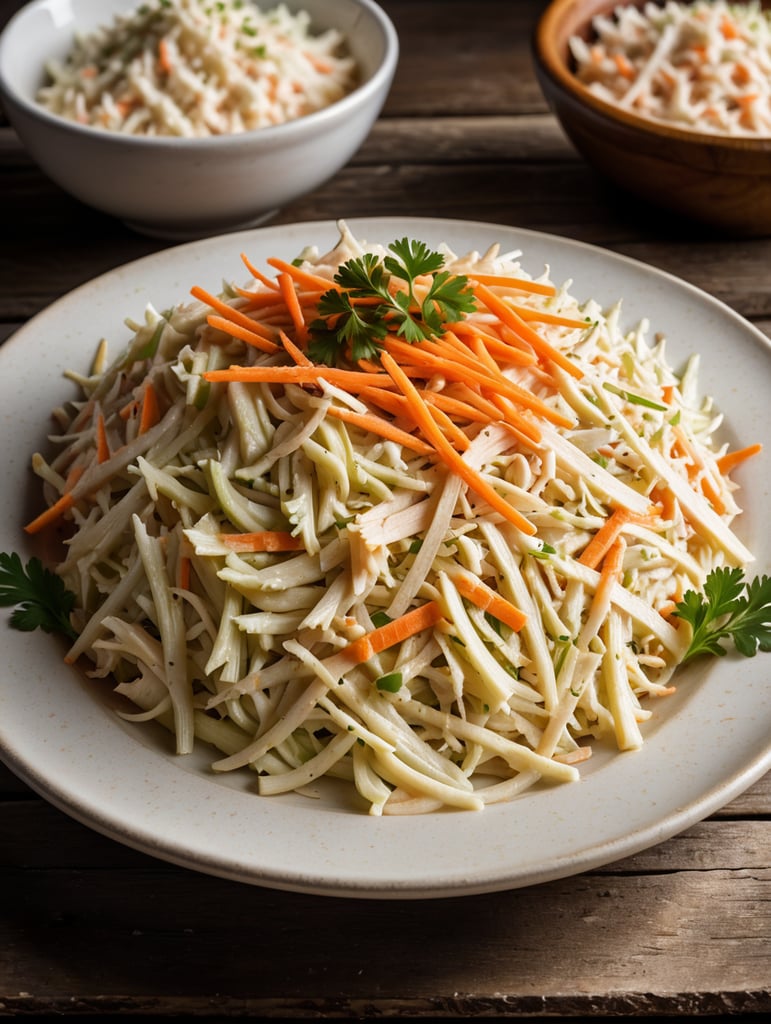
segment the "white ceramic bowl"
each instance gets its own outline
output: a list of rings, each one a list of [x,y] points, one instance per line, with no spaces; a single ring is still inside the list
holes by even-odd
[[[116,12],[134,10],[140,0],[32,0],[13,16],[0,36],[0,98],[8,117],[31,156],[51,180],[84,203],[116,216],[142,232],[177,239],[192,238],[250,226],[265,219],[284,205],[319,186],[345,165],[364,141],[381,110],[391,86],[398,58],[398,37],[390,20],[373,0],[285,0],[288,9],[308,11],[314,32],[333,27],[341,30],[360,70],[360,83],[354,91],[327,108],[283,124],[242,133],[196,139],[129,136],[74,123],[47,111],[34,99],[45,78],[45,63],[52,58],[64,59],[71,47],[75,28],[81,33],[111,22]],[[276,5],[275,0],[257,3],[264,11]]]

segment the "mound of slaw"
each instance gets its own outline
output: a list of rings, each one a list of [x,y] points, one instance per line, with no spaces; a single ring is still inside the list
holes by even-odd
[[[574,782],[596,742],[624,751],[640,748],[656,699],[668,695],[689,639],[672,614],[674,602],[718,565],[746,565],[753,557],[731,527],[740,510],[716,437],[722,416],[698,389],[698,354],[676,371],[667,360],[665,338],[648,339],[649,323],[622,329],[620,302],[608,310],[550,281],[548,267],[534,279],[514,252],[455,253],[442,246],[443,272],[482,283],[565,362],[527,358],[526,329],[517,340],[490,297],[462,320],[471,358],[464,374],[446,368],[423,374],[403,360],[465,463],[497,497],[493,505],[429,450],[404,405],[391,401],[393,437],[367,429],[367,417],[384,412],[366,390],[347,390],[321,366],[311,383],[291,368],[306,365],[298,321],[275,282],[256,267],[249,283],[160,312],[149,306],[127,349],[110,363],[103,345],[89,375],[73,374],[83,399],[57,409],[56,455],[32,459],[51,507],[68,494],[66,555],[56,570],[77,598],[70,662],[83,658],[91,675],[111,682],[132,707],[120,713],[130,721],[158,721],[172,732],[180,755],[202,740],[218,748],[213,771],[253,769],[258,794],[304,792],[324,776],[349,782],[352,807],[374,814],[422,813],[446,808],[473,809],[516,797],[536,785]],[[299,303],[318,304],[320,290],[350,258],[388,255],[384,243],[358,240],[341,221],[339,240],[327,253],[307,249],[283,267]],[[494,356],[501,378],[536,400],[514,427],[472,366]],[[613,567],[587,554],[620,514]],[[231,366],[273,375],[274,381],[217,380]],[[276,347],[243,341],[243,323]],[[380,643],[391,628],[399,640]]]
[[[690,130],[729,135],[771,136],[771,13],[756,2],[729,3],[724,0],[695,0],[685,3],[669,0],[662,4],[654,3],[618,5],[611,14],[592,19],[593,38],[587,41],[575,35],[569,42],[578,78],[600,98],[645,117]]]
[[[148,0],[126,14],[116,16],[110,24],[77,36],[67,60],[48,63],[49,82],[39,90],[38,101],[52,112],[79,123],[132,135],[199,137],[242,132],[284,123],[333,104],[355,88],[358,71],[341,32],[334,30],[314,34],[307,11],[291,12],[283,3],[264,11],[250,0]]]

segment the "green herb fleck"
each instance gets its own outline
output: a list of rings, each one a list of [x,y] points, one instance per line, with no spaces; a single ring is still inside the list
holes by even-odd
[[[604,382],[603,388],[613,394],[624,399],[631,404],[642,406],[664,412],[669,408],[665,405],[662,405],[644,397],[618,387],[608,382]]]
[[[378,690],[394,693],[399,691],[403,682],[402,672],[396,671],[382,676],[377,679],[375,684]]]

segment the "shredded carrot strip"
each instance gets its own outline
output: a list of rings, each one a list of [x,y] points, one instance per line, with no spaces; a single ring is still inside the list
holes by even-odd
[[[430,342],[413,345],[390,337],[384,344],[384,349],[391,354],[400,356],[406,363],[418,364],[422,362],[434,370],[464,381],[471,379],[491,390],[493,394],[505,394],[517,403],[536,412],[544,418],[556,425],[567,427],[574,426],[572,421],[543,402],[530,392],[515,383],[499,371],[493,374],[489,368],[479,366],[479,362],[470,356],[467,363],[453,360],[449,354],[436,354],[429,348]]]
[[[627,526],[633,523],[638,525],[655,526],[661,524],[658,515],[639,515],[624,507],[617,507],[605,521],[585,548],[578,559],[580,563],[591,568],[596,568],[604,558]]]
[[[66,490],[62,494],[51,506],[42,512],[24,527],[25,531],[30,534],[36,534],[62,516],[74,503],[72,489],[85,471],[85,466],[75,466],[70,472],[65,483]]]
[[[459,382],[453,382],[451,386],[452,394],[469,405],[479,409],[480,412],[486,414],[489,420],[494,421],[500,418],[500,410],[497,406],[482,395],[478,386],[472,387],[465,382],[461,381]]]
[[[279,335],[282,343],[285,349],[295,363],[301,366],[312,366],[313,362],[305,354],[286,334],[284,331],[280,330]]]
[[[248,301],[248,309],[261,309],[264,315],[269,315],[275,310],[281,309],[282,305],[277,298],[276,290],[272,289],[252,290],[238,286],[232,285],[237,294]]]
[[[119,415],[122,420],[126,421],[138,414],[139,410],[139,404],[136,399],[132,399],[124,405],[119,411]]]
[[[140,435],[145,433],[160,421],[160,413],[156,391],[152,383],[148,380],[145,385],[141,407],[140,421],[138,431]]]
[[[396,442],[409,449],[422,454],[433,454],[434,450],[431,446],[422,440],[401,429],[391,422],[373,413],[359,413],[345,407],[337,406],[330,406],[327,410],[327,415],[363,429],[389,440]]]
[[[603,561],[601,572],[600,586],[605,586],[615,581],[622,571],[624,554],[626,549],[626,542],[623,537],[619,535],[613,541]]]
[[[255,280],[259,281],[269,289],[275,292],[279,290],[278,283],[261,272],[250,260],[245,253],[241,253],[241,258],[246,268]]]
[[[261,335],[267,340],[272,340],[272,334],[269,329],[264,327],[239,310],[198,286],[194,286],[191,290],[191,294],[220,313],[224,318],[240,325],[257,334]]]
[[[516,409],[511,401],[506,396],[493,394],[492,399],[493,403],[503,415],[503,419],[508,428],[512,428],[524,437],[531,447],[541,441],[542,435],[536,424],[527,419]]]
[[[677,504],[674,494],[670,488],[665,487],[655,487],[651,490],[650,495],[651,501],[660,504],[660,515],[663,520],[671,521],[675,519],[677,508]]]
[[[363,387],[378,383],[389,386],[391,382],[387,374],[382,373],[376,374],[340,369],[314,364],[309,366],[240,366],[236,365],[217,370],[204,371],[202,377],[211,382],[260,382],[282,384],[311,384],[320,385],[323,380],[352,392],[356,391]]]
[[[419,393],[427,404],[436,406],[455,418],[461,420],[465,419],[472,422],[489,423],[491,418],[488,414],[476,407],[459,399],[442,393],[420,388]]]
[[[522,319],[511,306],[481,281],[474,290],[486,307],[517,334],[525,339],[539,355],[554,362],[572,376],[580,379],[583,375],[582,371],[560,351],[556,349],[547,342]]]
[[[281,349],[272,341],[266,340],[264,336],[240,324],[216,315],[211,315],[206,319],[210,325],[266,353],[273,354]]]
[[[459,425],[441,408],[438,405],[427,403],[426,406],[439,428],[455,448],[461,451],[467,450],[470,445],[470,441],[468,437]],[[420,395],[420,391],[416,391],[416,394]]]
[[[725,513],[725,504],[715,481],[710,478],[703,459],[693,446],[682,428],[678,426],[673,429],[676,445],[680,451],[690,462],[688,469],[689,476],[692,480],[700,470],[701,472],[699,483],[702,492],[717,513],[721,515]]]
[[[496,618],[518,632],[526,624],[527,616],[516,607],[481,581],[464,574],[460,574],[452,579],[461,594],[482,610],[488,612]]]
[[[406,400],[403,395],[377,387],[364,387],[360,393],[364,400],[396,416],[402,416],[414,424],[414,419],[409,413]]]
[[[511,303],[511,307],[524,321],[531,321],[580,330],[586,330],[590,325],[587,321],[551,313]]]
[[[362,358],[358,360],[356,364],[360,370],[367,372],[374,373],[380,372],[380,367],[371,360]]]
[[[305,319],[294,285],[293,279],[289,274],[281,272],[278,277],[279,286],[288,310],[299,341],[304,344],[308,338],[308,328]]]
[[[480,338],[491,353],[507,362],[524,366],[530,366],[536,362],[536,356],[530,346],[524,347],[512,344],[505,340],[464,321],[452,324],[452,333],[459,337],[472,337]]]
[[[59,518],[75,503],[71,493],[69,491],[62,494],[58,500],[24,527],[25,531],[30,534],[35,534],[51,523],[55,521]]]
[[[300,538],[294,536],[287,531],[260,531],[249,533],[219,533],[219,540],[236,552],[277,552],[302,550],[304,546]]]
[[[367,661],[375,655],[404,640],[437,624],[442,617],[441,609],[435,601],[428,602],[410,611],[353,642],[343,649],[343,652],[352,663],[359,664]]]
[[[552,285],[501,275],[475,273],[469,278],[472,290],[475,282],[488,286],[500,286],[541,295],[552,296],[556,295],[556,288]]]
[[[168,41],[163,37],[159,42],[158,47],[160,68],[168,75],[173,69],[173,64],[171,57]]]
[[[321,276],[312,273],[278,257],[269,257],[266,262],[280,272],[288,274],[303,287],[310,290],[320,290],[339,289],[339,285]]]
[[[179,560],[178,565],[178,572],[177,585],[180,589],[189,591],[191,588],[191,580],[192,564],[190,556],[186,555],[182,555]]]
[[[727,475],[734,469],[749,458],[761,452],[763,447],[761,443],[756,443],[743,448],[735,450],[731,452],[727,452],[716,460],[717,467],[723,475]]]
[[[449,469],[456,473],[475,493],[520,530],[529,535],[535,534],[535,527],[503,498],[458,454],[435,423],[430,411],[407,376],[390,353],[384,351],[381,356],[383,364],[399,389],[408,401],[412,413],[425,436],[432,444]]]
[[[615,63],[618,71],[625,79],[632,79],[634,76],[634,69],[627,57],[624,54],[618,53],[614,55]]]

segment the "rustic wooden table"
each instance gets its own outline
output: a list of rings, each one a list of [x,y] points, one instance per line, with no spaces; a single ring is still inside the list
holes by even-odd
[[[572,1018],[584,1016],[755,1015],[771,1010],[771,775],[710,818],[650,850],[577,877],[499,894],[420,902],[349,900],[272,891],[198,874],[124,848],[72,820],[43,801],[6,769],[0,769],[0,1015],[187,1015],[205,1018]],[[535,229],[607,247],[675,273],[720,298],[771,335],[771,238],[735,241],[652,211],[604,184],[577,156],[545,106],[530,64],[529,38],[542,3],[528,0],[382,0],[402,39],[401,61],[390,98],[368,141],[345,169],[319,190],[280,212],[275,223],[372,215],[420,215],[481,220]],[[37,170],[10,128],[0,123],[2,217],[0,259],[0,340],[76,285],[134,258],[166,247],[70,199]],[[20,3],[0,0],[0,26]]]

